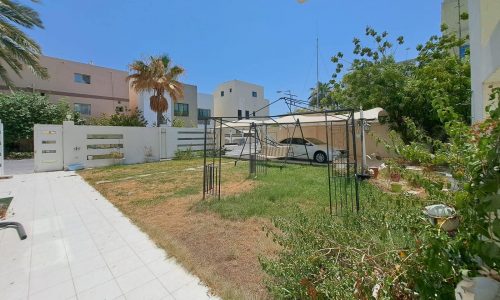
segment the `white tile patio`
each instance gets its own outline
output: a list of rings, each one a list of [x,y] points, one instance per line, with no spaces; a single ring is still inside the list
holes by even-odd
[[[44,173],[17,175],[10,179],[0,180],[0,194],[11,193],[14,197],[6,220],[22,222],[29,237],[21,242],[14,229],[0,230],[0,299],[201,299],[215,299],[197,277],[190,274],[158,247],[126,217],[79,176],[72,172]]]

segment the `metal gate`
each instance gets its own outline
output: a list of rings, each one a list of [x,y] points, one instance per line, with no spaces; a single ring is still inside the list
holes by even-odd
[[[34,129],[34,171],[37,172],[54,171],[63,170],[63,151],[62,134],[63,132],[62,125],[45,125],[35,124]]]

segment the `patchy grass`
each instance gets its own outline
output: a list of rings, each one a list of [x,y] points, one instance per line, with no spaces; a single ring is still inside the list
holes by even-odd
[[[108,199],[129,217],[157,243],[210,286],[218,295],[226,299],[264,299],[270,297],[264,284],[266,277],[259,262],[259,257],[274,258],[280,249],[267,235],[263,228],[273,228],[271,219],[277,217],[294,217],[298,209],[310,216],[319,214],[326,215],[329,209],[328,194],[327,168],[323,166],[293,165],[268,167],[268,173],[254,180],[248,178],[248,162],[239,162],[236,166],[233,160],[222,160],[222,196],[220,201],[215,198],[209,198],[202,202],[202,158],[191,160],[178,160],[127,166],[118,166],[80,171],[81,175]],[[373,194],[370,185],[361,185],[362,198]]]
[[[259,185],[258,189],[236,194],[222,199],[218,201],[200,202],[197,206],[198,210],[203,211],[210,210],[216,212],[225,218],[234,219],[246,219],[252,217],[264,217],[269,218],[289,215],[292,209],[298,206],[305,210],[317,212],[323,211],[329,206],[328,201],[328,192],[327,169],[323,167],[318,167],[298,165],[289,165],[281,169],[277,167],[270,167],[267,174],[259,177],[256,181]]]
[[[258,188],[226,197],[218,201],[199,202],[196,208],[200,211],[214,211],[225,218],[234,219],[245,219],[253,217],[264,217],[270,219],[278,217],[287,217],[294,216],[297,208],[308,215],[313,215],[329,213],[329,202],[327,173],[328,169],[324,166],[315,166],[294,164],[280,168],[276,166],[268,168],[267,174],[257,178]],[[341,194],[343,198],[344,193],[340,193],[340,189],[345,186],[345,179],[332,179],[332,205],[335,210],[335,201],[340,211]],[[374,187],[367,184],[359,184],[360,198],[372,199],[374,195]],[[354,195],[354,189],[349,189],[347,194]],[[349,208],[353,205],[349,196],[348,201]]]
[[[253,218],[242,221],[235,221],[223,218],[213,212],[191,209],[202,200],[202,159],[194,159],[125,166],[117,166],[81,171],[80,175],[123,212],[158,244],[211,287],[215,293],[226,299],[259,299],[268,298],[268,294],[263,282],[264,274],[259,263],[259,256],[269,257],[275,255],[277,247],[261,228],[270,226],[270,222],[261,218]],[[247,179],[248,162],[240,162],[236,167],[233,160],[223,160],[222,196],[227,197],[231,195],[253,189],[259,182]]]

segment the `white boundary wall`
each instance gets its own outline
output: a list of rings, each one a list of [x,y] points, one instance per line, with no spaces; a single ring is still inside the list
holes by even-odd
[[[0,119],[0,176],[4,175],[4,148],[5,150],[4,143],[4,136],[3,125]]]
[[[195,128],[184,128],[162,127],[158,128],[107,126],[95,126],[75,125],[69,120],[62,125],[44,125],[36,124],[34,128],[35,134],[35,172],[61,170],[60,165],[54,163],[52,168],[50,164],[55,161],[54,154],[58,153],[59,158],[62,159],[64,169],[73,164],[80,164],[85,168],[99,167],[117,164],[133,164],[158,161],[174,157],[177,150],[185,150],[189,148],[193,150],[202,150],[204,142],[204,130]],[[61,145],[57,145],[56,141],[44,140],[46,136],[39,134],[41,130],[45,132],[51,128],[55,131],[62,130],[62,151],[57,151]]]

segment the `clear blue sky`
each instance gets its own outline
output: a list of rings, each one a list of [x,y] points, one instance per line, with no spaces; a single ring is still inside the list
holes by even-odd
[[[365,27],[369,25],[380,31],[387,30],[394,39],[400,35],[405,36],[406,44],[397,51],[399,59],[415,56],[415,46],[426,41],[431,35],[439,33],[441,0],[310,0],[301,5],[295,0],[89,0],[85,1],[67,0],[45,0],[39,5],[23,0],[40,12],[46,28],[29,32],[41,45],[45,55],[83,62],[93,62],[97,65],[125,70],[132,60],[155,54],[168,53],[175,62],[187,69],[182,81],[197,85],[199,92],[212,93],[218,84],[228,80],[237,79],[264,85],[266,98],[272,101],[278,98],[276,91],[290,89],[303,100],[307,97],[316,80],[316,35],[320,41],[320,81],[330,80],[334,67],[329,58],[337,52],[351,53],[353,36],[363,36]],[[287,112],[284,104],[271,107],[271,113]]]

